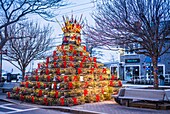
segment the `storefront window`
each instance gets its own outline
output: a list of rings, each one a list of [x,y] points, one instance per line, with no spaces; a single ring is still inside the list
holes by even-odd
[[[115,66],[116,67],[111,67],[111,75],[117,75],[117,67]]]
[[[125,75],[127,81],[134,80],[132,79],[137,79],[139,76],[139,66],[126,66],[125,69],[126,72],[125,73],[126,77]]]
[[[151,70],[149,66],[147,70],[146,68],[146,74],[149,75],[153,75],[153,67],[154,66],[151,66]],[[162,75],[163,73],[163,66],[158,66],[158,75]]]

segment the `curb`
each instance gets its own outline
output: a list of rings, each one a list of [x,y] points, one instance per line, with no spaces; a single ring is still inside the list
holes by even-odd
[[[24,102],[17,101],[8,99],[4,98],[6,99],[1,99],[0,97],[0,101],[4,101],[10,103],[21,105],[25,106],[29,106],[38,108],[47,109],[59,110],[59,111],[72,113],[77,114],[105,114],[101,112],[99,112],[86,110],[82,110],[81,108],[81,110],[72,108],[73,107],[69,107],[55,106],[46,106],[33,104],[29,104]]]

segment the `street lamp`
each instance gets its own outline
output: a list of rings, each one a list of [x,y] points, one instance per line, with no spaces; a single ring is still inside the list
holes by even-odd
[[[1,48],[0,53],[0,81],[1,83],[2,73],[2,54],[7,54],[7,48],[6,50],[2,50]]]

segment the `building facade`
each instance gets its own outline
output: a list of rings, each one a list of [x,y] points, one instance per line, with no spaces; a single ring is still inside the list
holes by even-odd
[[[105,65],[110,68],[112,76],[113,75],[117,75],[120,79],[125,81],[140,80],[152,80],[153,82],[153,74],[152,69],[153,71],[152,62],[151,58],[147,57],[148,56],[136,54],[132,52],[124,52],[124,54],[122,55],[120,55],[120,61],[118,62],[106,63]],[[170,50],[168,51],[158,59],[158,74],[159,76],[162,75],[166,78],[166,76],[168,76],[166,80],[169,85],[170,83]]]
[[[146,80],[153,81],[153,69],[152,60],[151,58],[144,55],[139,55],[132,51],[133,49],[137,49],[141,46],[138,44],[133,43],[128,45],[131,47],[122,46],[124,47],[120,49],[122,49],[125,50],[123,54],[119,54],[120,56],[120,58],[118,62],[108,64],[107,62],[106,66],[109,67],[110,67],[111,72],[114,76],[115,75],[122,80],[128,81],[141,80]],[[165,78],[165,82],[167,82],[170,86],[170,48],[168,51],[158,58],[158,68],[157,73],[158,71],[158,76],[162,76]],[[165,39],[164,47],[169,47],[170,45],[170,35],[168,35]],[[168,25],[169,28],[170,22],[170,21],[166,21],[161,24],[161,27],[165,27],[164,24]],[[163,49],[164,51],[164,48]]]

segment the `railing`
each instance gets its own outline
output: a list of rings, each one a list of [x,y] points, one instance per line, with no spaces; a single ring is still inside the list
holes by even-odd
[[[149,75],[147,79],[146,76],[133,76],[133,78],[131,80],[133,84],[153,84],[154,82],[154,78],[152,74],[150,77]],[[170,74],[165,74],[164,84],[166,85],[170,85]],[[158,79],[160,85],[160,81],[161,81],[158,77]]]
[[[133,76],[132,80],[131,78],[133,84],[153,84],[154,80],[152,76],[151,75],[151,79],[149,76],[148,80],[146,76]]]
[[[165,74],[165,84],[166,84],[170,85],[170,74]]]

